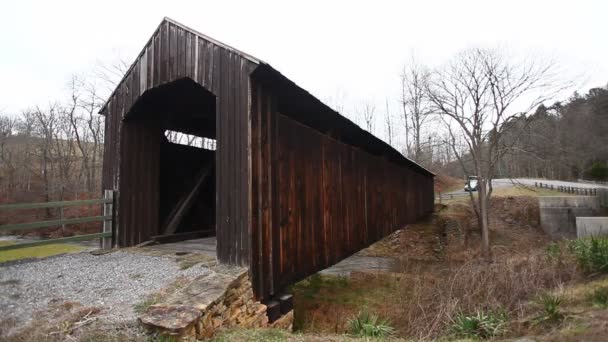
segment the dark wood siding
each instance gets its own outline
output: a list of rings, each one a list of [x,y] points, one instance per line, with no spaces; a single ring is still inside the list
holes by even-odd
[[[217,140],[215,158],[217,255],[220,262],[250,266],[256,297],[268,297],[289,284],[335,263],[399,228],[429,213],[433,206],[433,175],[329,108],[265,63],[169,20],[163,20],[102,110],[106,116],[104,153],[103,188],[118,190],[118,241],[121,246],[135,245],[158,233],[160,149],[164,128],[160,121],[146,120],[146,110],[154,110],[140,104],[162,92],[163,87],[184,83],[185,78],[189,86],[203,87],[214,95],[216,117],[214,134]]]
[[[159,147],[161,129],[140,123],[128,123],[123,120],[135,103],[146,90],[184,78],[190,78],[216,96],[216,128],[217,142],[216,165],[216,227],[218,242],[218,257],[220,261],[234,264],[249,265],[249,212],[249,120],[248,116],[249,94],[249,76],[257,64],[242,54],[205,38],[174,22],[164,20],[150,39],[133,65],[101,111],[106,115],[106,132],[104,154],[103,189],[119,189],[118,230],[119,245],[126,246],[145,241],[158,233],[158,198],[158,172],[150,170],[158,169]]]
[[[343,143],[278,113],[276,97],[269,88],[256,84],[252,90],[251,142],[252,154],[252,243],[253,255],[251,269],[256,293],[262,296],[271,295],[297,280],[328,267],[396,230],[430,213],[433,207],[433,176],[390,162],[382,156],[374,156],[360,149]]]

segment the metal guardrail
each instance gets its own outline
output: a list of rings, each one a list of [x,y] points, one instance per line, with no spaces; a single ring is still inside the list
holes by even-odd
[[[64,207],[90,205],[98,204],[103,206],[103,215],[99,216],[82,217],[74,218],[63,218],[63,213],[61,219],[35,222],[12,224],[0,225],[0,231],[11,231],[32,230],[57,226],[63,226],[69,224],[73,224],[91,222],[103,222],[103,228],[101,233],[80,235],[22,243],[12,245],[0,246],[0,251],[58,243],[90,240],[99,238],[100,242],[101,248],[106,249],[111,248],[114,201],[114,191],[106,190],[104,193],[104,198],[72,201],[61,201],[34,203],[26,203],[8,204],[0,205],[0,210],[8,211],[11,210],[34,209],[47,208],[58,208],[63,209]]]
[[[535,182],[535,188],[547,189],[561,192],[565,193],[581,195],[590,196],[598,196],[598,188],[585,188],[565,186],[555,186],[551,184],[548,184],[540,182]]]

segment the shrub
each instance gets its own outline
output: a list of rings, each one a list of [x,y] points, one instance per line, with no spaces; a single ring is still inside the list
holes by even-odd
[[[608,287],[604,286],[596,289],[590,294],[589,299],[594,305],[604,309],[608,308]]]
[[[349,332],[353,335],[364,337],[386,337],[394,334],[394,329],[387,320],[381,320],[378,315],[369,313],[364,311],[348,321]]]
[[[594,180],[603,181],[608,180],[608,166],[606,163],[596,162],[594,162],[589,171],[589,177]]]
[[[501,335],[506,332],[507,315],[503,312],[489,312],[477,311],[477,314],[469,315],[461,312],[456,315],[452,320],[450,331],[452,334],[458,337],[471,338],[481,338],[483,339]]]
[[[564,316],[560,309],[562,301],[561,297],[556,295],[548,294],[544,294],[537,300],[537,304],[541,305],[541,311],[540,315],[536,319],[537,323],[548,322],[557,322],[562,320]]]
[[[608,237],[591,237],[589,238],[579,239],[573,240],[570,244],[570,250],[575,257],[582,270],[587,273],[608,272]]]

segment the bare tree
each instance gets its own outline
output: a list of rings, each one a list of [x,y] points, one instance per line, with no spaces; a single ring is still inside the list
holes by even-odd
[[[567,87],[564,83],[556,82],[556,63],[533,60],[521,61],[509,58],[498,50],[484,49],[469,49],[459,54],[443,68],[434,72],[429,82],[428,94],[434,111],[441,116],[453,139],[460,137],[466,145],[468,154],[472,160],[473,170],[479,178],[479,184],[477,200],[482,238],[482,255],[487,260],[491,260],[491,253],[489,237],[489,200],[492,194],[492,181],[498,161],[510,148],[502,139],[506,132],[516,126],[507,123],[516,118],[524,118],[535,108],[542,103],[551,99]],[[458,150],[453,150],[458,156]]]
[[[426,66],[420,64],[412,57],[410,62],[403,69],[401,76],[401,102],[403,113],[403,119],[406,132],[406,148],[409,157],[411,157],[416,161],[420,161],[422,146],[423,130],[432,112],[431,104],[428,98],[427,94],[430,71]],[[412,141],[410,143],[410,133]]]
[[[376,111],[375,105],[370,101],[366,101],[361,105],[360,110],[360,115],[362,116],[365,126],[368,131],[369,132],[373,134],[375,117],[375,109]]]
[[[121,58],[117,58],[114,62],[110,63],[106,63],[98,61],[95,66],[93,70],[93,76],[100,81],[101,92],[106,95],[111,93],[118,85],[118,84],[129,69],[130,65],[127,61]],[[100,100],[104,101],[105,97]]]
[[[392,116],[389,108],[389,104],[388,99],[386,99],[385,106],[385,124],[388,143],[388,144],[392,146],[393,144],[394,129]]]
[[[81,164],[81,173],[84,174],[84,185],[88,192],[93,193],[99,190],[97,179],[99,164],[101,158],[102,152],[103,117],[97,114],[103,102],[100,101],[96,84],[88,80],[86,77],[74,75],[69,83],[70,95],[70,102],[64,109],[64,113],[71,126],[78,150],[82,159]]]

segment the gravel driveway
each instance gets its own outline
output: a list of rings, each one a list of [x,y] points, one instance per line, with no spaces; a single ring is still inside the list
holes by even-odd
[[[143,301],[148,294],[155,292],[168,285],[179,276],[191,279],[211,272],[208,268],[198,265],[182,270],[176,261],[166,256],[153,256],[136,253],[120,251],[102,255],[93,255],[89,253],[70,254],[0,267],[0,319],[14,318],[20,327],[30,322],[35,312],[46,309],[50,301],[65,301],[76,302],[89,306],[102,308],[101,317],[112,323],[118,323],[135,320],[136,316],[134,305]]]

